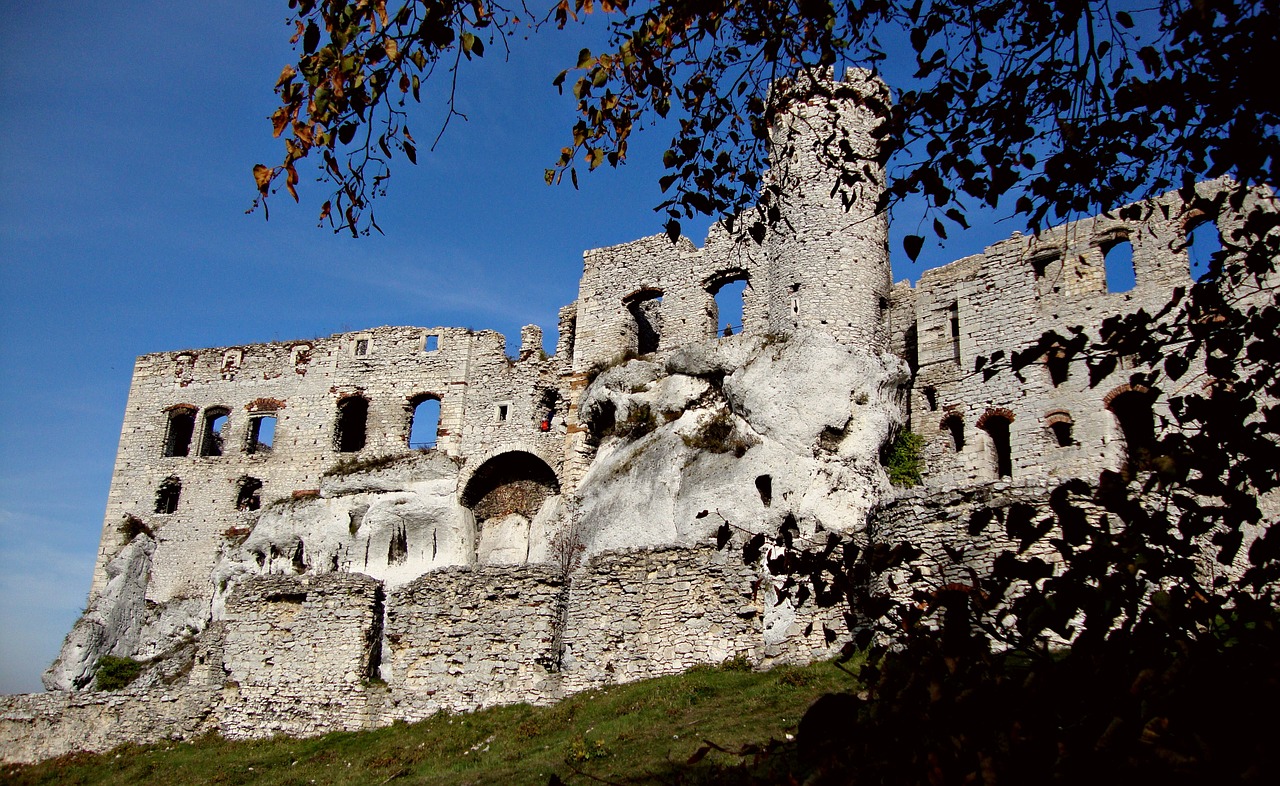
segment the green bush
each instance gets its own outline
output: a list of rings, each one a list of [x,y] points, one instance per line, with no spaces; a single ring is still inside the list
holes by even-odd
[[[141,672],[144,666],[142,662],[129,658],[106,655],[101,657],[97,662],[95,678],[95,686],[97,690],[106,691],[116,691],[125,687],[135,680]]]
[[[909,431],[903,431],[898,433],[886,452],[884,463],[891,483],[896,486],[910,487],[921,483],[921,460],[920,453],[924,441],[921,436]]]

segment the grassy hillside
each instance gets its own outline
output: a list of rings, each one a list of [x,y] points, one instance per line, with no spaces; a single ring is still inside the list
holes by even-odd
[[[337,733],[314,739],[231,742],[211,737],[190,742],[123,748],[101,755],[78,754],[27,767],[5,766],[0,779],[11,784],[146,784],[153,786],[200,784],[260,784],[274,786],[329,784],[547,784],[553,773],[568,783],[676,783],[747,782],[793,760],[794,745],[785,745],[766,760],[758,762],[714,751],[693,766],[686,763],[706,739],[728,749],[794,735],[799,718],[811,702],[822,693],[850,689],[853,680],[828,662],[801,668],[785,667],[762,673],[726,666],[582,693],[551,707],[511,706],[462,715],[439,715],[427,721],[360,733]]]

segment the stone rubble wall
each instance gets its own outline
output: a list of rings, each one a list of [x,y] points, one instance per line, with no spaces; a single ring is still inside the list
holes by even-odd
[[[520,702],[546,703],[561,696],[556,675],[552,673],[562,601],[563,582],[559,569],[547,564],[522,566],[455,568],[432,572],[391,593],[388,603],[386,631],[386,658],[383,671],[391,692],[388,706],[382,709],[382,719],[419,720],[441,710],[464,711],[497,704]]]
[[[169,740],[189,739],[218,729],[213,709],[219,704],[224,673],[222,667],[226,626],[220,623],[208,626],[192,647],[191,658],[171,674],[160,668],[157,681],[145,670],[133,684],[118,692],[86,691],[58,691],[0,696],[0,761],[28,763],[78,751],[103,752],[125,744],[148,744]]]
[[[382,583],[360,574],[334,573],[316,577],[264,576],[240,583],[227,602],[228,625],[223,666],[227,676],[217,715],[218,730],[228,738],[252,738],[276,735],[307,736],[337,730],[355,730],[371,726],[367,697],[367,682],[377,674],[383,612]]]
[[[563,682],[566,693],[677,673],[701,664],[715,664],[739,656],[758,666],[787,662],[805,663],[834,655],[839,649],[827,648],[821,623],[839,627],[838,613],[806,606],[798,612],[787,604],[778,606],[769,581],[756,566],[742,564],[740,548],[729,547],[720,552],[712,548],[671,548],[599,554],[575,573],[570,592],[564,643]]]
[[[922,488],[904,490],[873,512],[868,521],[868,539],[881,542],[908,542],[921,549],[922,555],[908,566],[920,572],[925,586],[936,588],[952,582],[967,584],[972,583],[971,568],[983,576],[991,568],[995,558],[1004,550],[1017,551],[1020,543],[1007,535],[1004,525],[1011,508],[1019,505],[1036,520],[1053,514],[1049,505],[1050,495],[1059,482],[1042,477],[1015,482],[997,481],[944,491]],[[1052,546],[1043,539],[1033,544],[1022,556],[1038,556],[1049,561],[1055,560]],[[987,509],[999,511],[976,532],[969,531],[975,515]],[[907,579],[909,570],[892,577],[899,586],[906,588],[912,585]],[[1072,504],[1089,508],[1077,499]]]
[[[229,738],[260,738],[278,734],[304,737],[419,720],[441,711],[465,711],[518,702],[545,704],[584,689],[648,678],[741,656],[758,666],[831,657],[821,624],[838,628],[838,613],[775,604],[768,581],[756,568],[742,565],[737,548],[671,548],[600,554],[575,571],[567,586],[555,565],[451,567],[433,571],[383,597],[383,583],[362,574],[334,573],[306,576],[263,575],[244,578],[227,598],[225,620],[202,633],[193,662],[168,682],[114,692],[61,692],[0,697],[0,761],[30,762],[76,750],[104,751],[122,744],[187,739],[213,730]]]
[[[207,719],[216,699],[217,691],[211,687],[187,688],[180,690],[170,688],[114,692],[53,692],[0,696],[0,761],[28,763],[79,751],[102,752],[127,744],[146,744],[196,737],[207,728]]]

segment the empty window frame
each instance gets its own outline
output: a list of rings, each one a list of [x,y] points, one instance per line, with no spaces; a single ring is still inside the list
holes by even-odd
[[[257,511],[261,505],[261,492],[263,485],[262,480],[248,476],[243,476],[237,482],[236,509],[242,511]]]
[[[907,363],[912,374],[914,376],[919,367],[919,344],[918,329],[916,324],[913,320],[906,328],[904,332],[904,359]]]
[[[1046,351],[1044,360],[1052,385],[1057,387],[1066,382],[1069,376],[1069,354],[1067,348],[1056,344]]]
[[[1116,418],[1124,439],[1125,457],[1120,471],[1130,476],[1135,473],[1149,468],[1156,443],[1152,403],[1153,397],[1149,390],[1143,387],[1126,385],[1113,391],[1105,399],[1107,407]]]
[[[745,272],[737,272],[716,277],[708,288],[708,292],[711,297],[709,307],[712,337],[729,336],[742,333],[744,323],[745,300],[749,278]]]
[[[954,363],[961,364],[960,334],[960,325],[959,306],[958,301],[953,301],[948,307],[949,328]]]
[[[368,338],[357,338],[354,343],[353,354],[357,357],[363,357],[369,355],[370,341]]]
[[[200,442],[199,455],[207,457],[223,455],[224,441],[224,433],[228,425],[230,410],[225,407],[209,407],[204,411]]]
[[[180,479],[175,476],[171,476],[161,483],[157,491],[155,502],[155,513],[165,515],[176,513],[178,505],[182,486]]]
[[[1198,282],[1204,280],[1212,271],[1215,256],[1220,256],[1223,248],[1221,235],[1216,223],[1206,215],[1199,215],[1188,222],[1186,236],[1189,270],[1192,280]]]
[[[424,334],[423,347],[423,352],[436,352],[439,348],[439,342],[440,338],[439,334],[433,333]]]
[[[995,469],[998,477],[1012,477],[1012,470],[1010,428],[1013,418],[1012,413],[1002,408],[988,411],[978,423],[978,427],[987,433],[995,459]]]
[[[1120,293],[1132,290],[1136,285],[1136,274],[1133,261],[1133,249],[1127,235],[1118,235],[1100,245],[1103,257],[1107,291],[1111,293]]]
[[[245,452],[249,454],[267,454],[272,453],[277,422],[277,416],[273,414],[251,414],[245,446]]]
[[[921,388],[922,393],[926,401],[928,407],[930,411],[936,411],[938,408],[937,389],[933,386],[926,385]]]
[[[944,417],[940,425],[942,430],[948,434],[954,451],[958,453],[962,452],[965,446],[965,434],[963,418],[957,413],[950,413]]]
[[[433,394],[424,394],[410,398],[410,417],[408,445],[411,449],[433,449],[437,444],[441,410],[441,402],[439,397]]]
[[[1046,414],[1046,424],[1055,442],[1058,447],[1067,447],[1076,444],[1073,437],[1073,420],[1068,412],[1064,410],[1057,410]]]
[[[189,455],[191,442],[195,431],[196,409],[186,407],[176,407],[169,410],[164,444],[163,455],[167,457],[184,457]]]
[[[509,419],[510,411],[510,402],[501,402],[494,405],[495,422],[505,422]]]
[[[624,302],[634,322],[634,350],[641,355],[651,354],[659,349],[663,328],[662,291],[654,289],[643,289],[627,297]]]
[[[365,448],[367,434],[368,400],[358,394],[341,399],[338,403],[338,413],[334,440],[335,448],[340,452],[357,452]]]
[[[1045,278],[1048,274],[1049,269],[1051,264],[1060,258],[1056,253],[1051,253],[1035,257],[1029,260],[1033,273],[1033,277],[1037,280]]]

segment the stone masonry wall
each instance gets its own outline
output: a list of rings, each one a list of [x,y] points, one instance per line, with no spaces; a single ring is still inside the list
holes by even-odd
[[[557,472],[562,460],[567,396],[557,393],[558,410],[545,431],[540,425],[546,414],[538,406],[544,389],[559,390],[561,361],[531,351],[523,361],[507,359],[501,334],[446,328],[379,328],[314,340],[160,353],[139,357],[135,367],[107,509],[91,599],[105,587],[105,566],[126,541],[118,526],[127,515],[139,518],[155,533],[158,541],[147,598],[151,602],[210,597],[209,574],[228,529],[246,529],[254,515],[236,508],[238,486],[246,476],[262,482],[261,504],[319,487],[322,475],[338,461],[407,452],[414,403],[425,395],[441,399],[438,450],[474,464],[513,445],[537,454]],[[340,452],[335,443],[339,401],[356,394],[368,400],[366,446],[352,453]],[[196,431],[187,456],[164,456],[170,410],[184,404],[196,411]],[[221,455],[205,455],[204,419],[219,406],[231,411],[221,435]],[[274,443],[268,451],[248,445],[253,416],[276,416]],[[181,493],[173,513],[156,513],[157,492],[168,477],[181,481]]]
[[[309,577],[262,576],[241,583],[227,602],[227,634],[223,666],[227,675],[217,719],[220,732],[230,738],[262,737],[278,733],[303,737],[334,730],[355,730],[371,726],[367,697],[367,681],[377,673],[383,615],[383,593],[381,583],[360,574],[334,573]]]
[[[1004,550],[1017,550],[1019,543],[1007,535],[1004,525],[1009,510],[1016,504],[1037,519],[1053,513],[1049,505],[1050,494],[1059,483],[1044,477],[1015,481],[996,481],[945,491],[922,488],[904,490],[873,512],[868,522],[868,538],[885,542],[910,542],[924,553],[909,566],[920,571],[925,586],[938,587],[951,582],[971,583],[970,567],[981,575],[991,568],[994,559]],[[977,511],[988,508],[1000,510],[1000,518],[990,520],[976,533],[970,533],[971,520]],[[1033,545],[1031,554],[1052,560],[1052,547],[1043,540]],[[910,588],[905,570],[893,578],[899,587]]]
[[[1080,329],[1093,341],[1104,319],[1144,309],[1153,316],[1168,303],[1174,286],[1191,286],[1186,245],[1186,225],[1202,214],[1172,195],[1150,205],[1144,221],[1121,219],[1119,213],[1082,220],[1029,238],[1018,235],[987,248],[985,252],[924,273],[914,291],[900,284],[894,291],[894,315],[903,314],[901,350],[919,365],[911,400],[911,429],[924,437],[925,485],[949,488],[998,478],[996,447],[990,434],[980,427],[989,416],[1008,418],[1012,476],[1095,477],[1100,469],[1120,469],[1126,456],[1121,425],[1107,404],[1143,369],[1126,358],[1105,379],[1091,380],[1081,354],[1066,365],[1065,380],[1055,380],[1044,357],[1016,374],[1007,370],[990,375],[983,366],[1035,343],[1049,329],[1070,341]],[[1117,243],[1130,243],[1137,284],[1127,291],[1108,291],[1103,252]],[[1064,421],[1070,424],[1070,437],[1061,445],[1050,425]],[[1216,218],[1223,237],[1228,236],[1237,218],[1226,214]],[[1179,384],[1200,386],[1205,380],[1194,368]],[[1213,182],[1200,185],[1200,196],[1208,198],[1225,184]],[[962,445],[957,451],[952,429],[962,433]]]
[[[770,584],[754,566],[742,565],[739,549],[670,548],[606,553],[592,559],[573,575],[564,638],[563,675],[565,692],[571,693],[603,685],[629,682],[683,671],[697,664],[714,664],[739,655],[753,663],[804,662],[834,655],[835,651],[827,648],[822,628],[824,619],[839,630],[838,613],[805,607],[797,613],[788,604],[776,605]]]
[[[491,705],[524,701],[544,703],[560,696],[558,681],[553,673],[563,585],[559,569],[549,565],[455,568],[432,572],[391,593],[388,603],[383,673],[391,692],[381,720],[417,720],[442,710],[463,711]]]
[[[887,337],[885,314],[890,280],[887,215],[876,207],[885,182],[874,131],[889,107],[888,87],[868,71],[850,68],[842,80],[829,83],[830,95],[809,97],[811,91],[801,90],[804,100],[794,99],[771,132],[771,169],[765,177],[784,194],[775,201],[782,219],[767,235],[763,245],[768,262],[767,306],[770,332],[784,336],[801,327],[828,333],[844,344],[870,351],[883,351]],[[848,168],[850,160],[863,177],[859,183],[843,184],[841,198],[831,196],[837,177],[834,161]],[[783,101],[793,88],[783,87]]]

